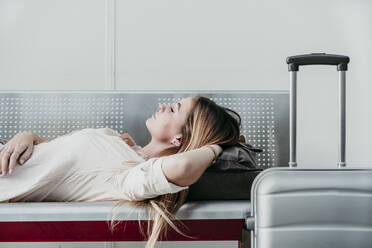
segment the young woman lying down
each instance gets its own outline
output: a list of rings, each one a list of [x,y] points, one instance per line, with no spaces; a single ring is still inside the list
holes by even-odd
[[[0,146],[0,202],[49,201],[82,201],[86,202],[105,201],[118,201],[118,205],[128,204],[148,208],[151,217],[161,219],[152,228],[147,247],[153,247],[166,222],[179,232],[170,220],[185,201],[189,186],[197,181],[225,147],[236,145],[239,141],[241,118],[235,111],[218,105],[210,99],[198,95],[185,98],[176,104],[168,105],[160,105],[158,111],[151,117],[146,120],[146,126],[151,135],[151,141],[143,147],[138,146],[129,134],[121,134],[111,128],[86,128],[49,140],[28,131],[18,133],[4,145]]]

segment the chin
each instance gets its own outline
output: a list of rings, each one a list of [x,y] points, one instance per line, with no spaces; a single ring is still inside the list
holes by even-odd
[[[145,125],[146,123],[146,127],[150,134],[151,134],[151,127],[150,120],[151,122],[151,117],[147,119]]]

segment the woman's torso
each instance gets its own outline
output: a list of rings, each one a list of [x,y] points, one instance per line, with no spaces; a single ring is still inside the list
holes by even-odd
[[[6,197],[11,198],[10,202],[17,201],[112,201],[121,199],[118,184],[112,177],[116,173],[118,169],[124,169],[122,162],[130,160],[139,162],[140,163],[146,161],[143,157],[122,140],[119,133],[109,128],[86,128],[70,135],[57,138],[48,142],[35,145],[33,153],[29,160],[20,167],[17,163],[14,173],[6,178],[0,179],[0,189],[8,185],[9,190],[5,195],[0,193],[0,201]],[[17,185],[17,190],[10,189],[13,185]]]

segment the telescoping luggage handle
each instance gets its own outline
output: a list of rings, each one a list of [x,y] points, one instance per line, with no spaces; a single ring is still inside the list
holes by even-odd
[[[324,53],[312,53],[310,54],[293,56],[287,57],[288,69],[290,73],[290,156],[289,167],[297,167],[296,156],[296,111],[297,81],[297,73],[299,66],[306,65],[336,65],[339,72],[339,129],[340,133],[339,144],[339,158],[338,167],[346,167],[345,158],[345,138],[346,134],[345,125],[346,120],[345,117],[345,80],[345,71],[347,71],[348,65],[350,60],[348,56],[328,54]]]

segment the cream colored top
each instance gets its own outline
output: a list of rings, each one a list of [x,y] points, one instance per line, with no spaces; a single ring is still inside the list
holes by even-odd
[[[67,136],[59,137],[48,142],[35,145],[32,156],[21,166],[17,163],[12,175],[0,176],[0,202],[37,201],[116,201],[122,199],[135,201],[155,197],[163,194],[174,193],[189,187],[182,187],[167,181],[161,167],[164,157],[150,159],[146,161],[142,154],[137,152],[140,147],[131,147],[122,140],[119,133],[109,128],[86,128]],[[138,165],[133,166],[116,175],[118,169],[126,167],[121,163],[128,160],[139,161]]]

